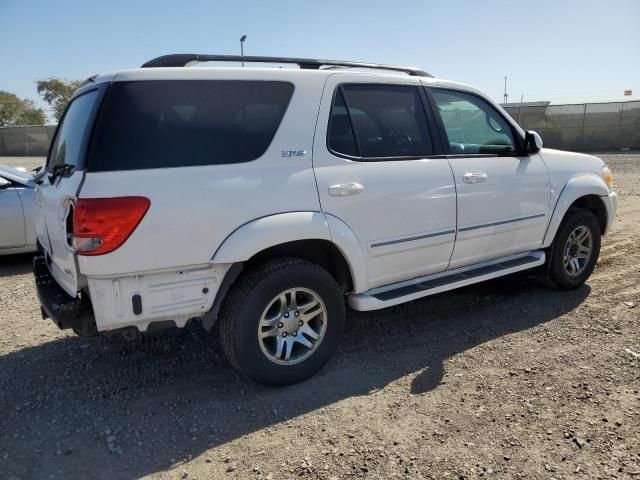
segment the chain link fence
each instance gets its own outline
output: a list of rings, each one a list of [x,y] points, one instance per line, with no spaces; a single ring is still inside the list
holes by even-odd
[[[524,129],[537,131],[543,138],[545,146],[565,150],[586,151],[630,149],[640,149],[640,101],[620,102],[556,105],[508,105],[503,107]],[[56,126],[25,126],[23,127],[0,127],[0,156],[46,156]]]
[[[640,149],[640,101],[616,102],[558,105],[508,105],[503,107],[524,129],[537,131],[542,137],[545,147],[557,148],[565,150],[584,151],[631,149]]]
[[[56,126],[18,126],[14,127],[0,127],[0,156],[46,156],[48,151],[49,146],[54,134]]]

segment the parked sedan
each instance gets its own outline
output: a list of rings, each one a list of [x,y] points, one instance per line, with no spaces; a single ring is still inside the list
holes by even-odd
[[[32,172],[25,172],[21,170],[0,165],[0,255],[4,255],[36,251],[36,236],[33,218],[33,198],[35,185]]]

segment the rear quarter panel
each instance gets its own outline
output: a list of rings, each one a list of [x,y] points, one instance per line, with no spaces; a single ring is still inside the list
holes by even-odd
[[[278,72],[255,71],[234,77],[232,71],[226,72],[217,69],[215,75],[204,69],[193,69],[189,76],[206,79],[261,79],[289,81],[294,84],[294,92],[284,117],[269,147],[263,156],[251,162],[234,164],[108,172],[87,173],[80,193],[80,198],[92,198],[126,196],[144,196],[150,199],[151,205],[146,215],[128,240],[117,250],[103,256],[79,256],[79,265],[82,274],[93,277],[123,275],[207,264],[226,237],[239,227],[257,218],[289,211],[320,211],[311,157],[314,130],[322,88],[322,77],[312,75],[293,78]],[[150,75],[149,71],[137,71],[118,76],[124,81]],[[307,151],[304,156],[283,157],[281,151],[294,149]],[[160,72],[162,78],[186,77],[168,68],[166,73]]]

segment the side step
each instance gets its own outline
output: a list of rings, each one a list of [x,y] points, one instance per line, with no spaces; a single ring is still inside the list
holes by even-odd
[[[545,264],[545,253],[541,251],[533,251],[509,256],[456,269],[372,289],[366,292],[349,296],[349,303],[352,308],[359,311],[366,311],[379,309],[399,304],[454,289],[528,269]]]

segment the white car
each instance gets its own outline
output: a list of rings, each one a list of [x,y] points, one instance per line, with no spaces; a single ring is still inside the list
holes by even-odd
[[[472,87],[436,78],[414,68],[308,59],[244,57],[244,61],[295,64],[301,68],[186,68],[197,61],[241,61],[241,57],[180,54],[159,57],[136,69],[92,77],[76,92],[57,131],[45,170],[36,178],[37,232],[43,254],[33,262],[43,314],[83,335],[115,330],[127,335],[198,319],[207,330],[218,324],[224,352],[241,372],[261,383],[282,385],[304,380],[320,369],[336,350],[345,320],[345,303],[359,311],[379,309],[537,266],[561,290],[584,284],[596,265],[602,235],[609,231],[617,209],[610,172],[600,159],[587,155],[544,149],[537,133],[523,131],[497,104]]]
[[[33,180],[33,174],[23,170],[0,165],[0,256],[12,254],[32,252],[36,252],[36,235],[33,214],[34,209],[33,196],[35,184]]]

